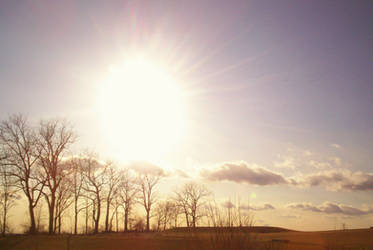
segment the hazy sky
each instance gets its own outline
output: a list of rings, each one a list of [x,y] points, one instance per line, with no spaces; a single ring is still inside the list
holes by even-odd
[[[210,187],[219,199],[239,196],[244,199],[251,197],[250,203],[256,206],[257,223],[301,229],[332,229],[337,224],[346,223],[347,227],[366,227],[373,225],[373,175],[372,166],[373,142],[373,1],[190,1],[37,1],[0,1],[0,118],[4,119],[11,113],[24,113],[32,120],[53,117],[66,117],[74,123],[79,139],[76,149],[93,148],[104,157],[116,160],[119,165],[131,159],[130,155],[123,156],[123,151],[107,139],[108,126],[102,127],[102,116],[98,111],[97,99],[112,66],[119,64],[130,55],[143,54],[151,60],[161,61],[172,72],[183,90],[185,106],[183,135],[180,140],[152,162],[172,173],[168,185],[195,178]],[[120,118],[124,121],[127,114],[117,113]],[[181,171],[190,178],[180,176]]]

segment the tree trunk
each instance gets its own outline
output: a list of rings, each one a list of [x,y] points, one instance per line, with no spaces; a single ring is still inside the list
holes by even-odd
[[[52,191],[51,197],[51,201],[49,205],[49,234],[53,234],[55,232],[54,227],[54,216],[55,200],[55,195]]]
[[[150,224],[149,226],[150,218],[150,210],[145,211],[147,212],[146,217],[146,231],[148,231],[149,233],[150,229]]]
[[[105,231],[108,232],[109,230],[109,216],[110,208],[110,204],[109,200],[107,200],[106,211],[105,226]]]
[[[95,226],[94,233],[97,234],[99,230],[99,222],[101,211],[101,203],[99,199],[97,202],[97,216],[95,222]]]
[[[74,206],[74,213],[75,211],[74,218],[74,232],[75,236],[77,234],[77,230],[78,216],[77,200],[78,199],[75,199]]]
[[[53,232],[56,233],[57,231],[57,221],[58,217],[56,215],[54,218]]]
[[[85,234],[89,233],[88,232],[88,218],[89,220],[88,213],[88,204],[85,209]]]
[[[60,214],[58,218],[58,234],[61,234],[61,219],[62,215]]]
[[[189,224],[189,217],[187,211],[185,211],[186,221],[187,227],[191,226]]]
[[[129,215],[128,209],[125,209],[124,222],[124,231],[128,231],[128,213]]]
[[[29,208],[30,222],[30,226],[29,233],[31,234],[35,234],[37,233],[36,228],[35,219],[33,206],[32,205],[30,201]]]
[[[6,222],[7,217],[6,219],[7,215],[7,194],[5,194],[5,200],[3,206],[4,204],[3,215],[2,235],[5,236],[6,230],[6,226],[7,220]]]
[[[77,222],[78,218],[77,213],[75,213],[74,224],[74,233],[76,236],[77,232]]]
[[[118,228],[118,210],[117,209],[115,215],[116,216],[116,232],[118,232],[119,231],[119,228]],[[118,208],[117,208],[118,209]]]

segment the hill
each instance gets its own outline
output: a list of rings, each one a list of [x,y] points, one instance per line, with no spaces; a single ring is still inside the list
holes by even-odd
[[[202,232],[206,233],[218,231],[228,231],[230,232],[235,231],[244,232],[265,233],[270,233],[291,232],[296,232],[293,230],[278,227],[262,226],[252,226],[250,227],[199,227],[193,228],[183,227],[179,227],[167,230],[167,231],[172,232],[191,232],[189,231],[198,232]]]

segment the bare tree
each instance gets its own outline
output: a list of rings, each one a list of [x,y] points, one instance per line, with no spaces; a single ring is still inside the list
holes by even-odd
[[[146,231],[150,231],[150,222],[151,210],[152,206],[156,201],[156,193],[154,189],[155,187],[158,183],[162,175],[158,174],[147,173],[143,173],[139,175],[138,181],[140,188],[141,199],[140,204],[144,207],[146,214]]]
[[[188,195],[184,195],[186,194],[182,191],[184,190],[179,190],[175,191],[175,199],[174,197],[177,206],[182,210],[185,216],[185,220],[187,228],[188,227],[190,227],[189,214],[189,199]]]
[[[109,222],[110,216],[110,210],[112,203],[113,200],[116,196],[119,190],[119,186],[121,179],[121,177],[119,173],[110,162],[107,166],[106,175],[105,174],[106,179],[104,187],[104,194],[106,201],[106,207],[105,228],[105,232],[109,231],[110,221]]]
[[[161,201],[156,204],[155,209],[155,214],[157,222],[157,230],[166,230],[168,224],[170,224],[171,217],[172,213],[172,210],[175,205],[173,202],[169,201],[165,200],[167,201]]]
[[[4,237],[8,229],[8,220],[9,210],[15,205],[16,201],[20,198],[18,194],[17,195],[18,189],[16,186],[16,179],[9,172],[9,168],[7,165],[3,165],[1,161],[5,159],[0,156],[0,206],[1,212],[0,210],[1,217],[0,221],[1,233]]]
[[[217,204],[215,200],[212,201],[214,202],[208,202],[205,207],[206,213],[206,217],[207,215],[209,226],[211,222],[211,225],[214,227],[223,226],[222,223],[221,213]]]
[[[37,232],[40,232],[45,230],[45,225],[43,224],[43,220],[46,218],[43,215],[43,207],[44,203],[40,202],[39,202],[37,206],[36,205],[35,210],[36,228]]]
[[[236,206],[231,202],[231,198],[228,199],[223,205],[225,209],[225,213],[226,223],[225,221],[226,226],[231,227],[233,227],[235,223],[236,216],[235,212],[235,208]]]
[[[68,162],[71,166],[72,173],[71,174],[71,185],[73,198],[74,208],[74,234],[77,234],[78,218],[79,213],[86,208],[83,206],[79,206],[79,198],[81,198],[82,189],[83,183],[83,175],[81,171],[81,158],[79,157],[75,157],[77,158],[73,158]]]
[[[54,227],[53,231],[54,233],[58,232],[59,234],[61,233],[62,221],[62,216],[64,212],[68,209],[73,202],[73,193],[72,180],[70,179],[64,178],[58,187],[56,193],[56,203],[54,221]]]
[[[84,230],[85,234],[88,234],[89,224],[89,208],[91,204],[90,205],[89,200],[90,200],[87,195],[84,195],[85,201],[84,212],[85,210],[85,228]]]
[[[112,203],[113,209],[113,211],[110,217],[109,227],[109,231],[113,231],[113,222],[115,216],[116,229],[114,230],[117,232],[119,232],[119,228],[118,219],[119,209],[121,205],[122,205],[120,201],[119,192],[117,192],[113,199]]]
[[[170,216],[170,225],[172,221],[173,223],[173,227],[178,227],[178,219],[180,214],[182,214],[182,209],[176,202],[172,202],[173,206],[171,207]]]
[[[10,167],[10,175],[15,178],[17,182],[16,184],[18,188],[22,190],[26,197],[28,204],[28,208],[30,220],[30,224],[29,233],[36,233],[36,229],[34,209],[37,205],[40,199],[45,183],[45,181],[40,178],[40,169],[37,164],[39,157],[39,153],[37,149],[37,140],[33,129],[29,126],[26,118],[21,115],[13,115],[8,118],[8,120],[2,121],[0,127],[0,144],[6,157],[3,161],[6,165]]]
[[[134,222],[133,229],[137,231],[144,231],[145,226],[144,223],[143,218],[139,217],[135,217],[137,218],[134,218]]]
[[[48,230],[51,235],[54,231],[54,220],[56,201],[56,193],[62,180],[71,172],[67,164],[61,164],[64,154],[68,148],[75,140],[75,135],[73,131],[69,126],[66,121],[55,119],[54,120],[42,121],[40,123],[38,141],[38,149],[40,157],[40,164],[44,170],[43,174],[45,178],[46,188],[43,193],[47,202],[49,213],[49,225]]]
[[[106,174],[108,165],[100,163],[94,156],[92,153],[85,158],[84,157],[82,167],[82,171],[84,178],[84,184],[82,188],[85,192],[84,196],[91,200],[92,204],[91,203],[92,209],[92,217],[94,225],[94,233],[98,233],[99,228],[99,224],[101,213],[102,200],[104,199],[103,195],[103,191],[106,180]]]
[[[211,194],[204,185],[191,182],[185,184],[180,190],[175,192],[176,196],[176,201],[178,202],[179,206],[183,208],[185,213],[188,226],[196,227],[197,220],[203,216],[201,207],[202,208],[206,202],[206,198]],[[189,219],[189,215],[192,220],[190,223]]]
[[[124,210],[124,231],[128,231],[129,216],[133,207],[133,206],[136,202],[137,194],[139,193],[139,189],[137,188],[135,180],[130,174],[129,170],[125,169],[121,174],[120,191],[119,193],[121,202]]]
[[[208,219],[208,223],[215,227],[232,227],[236,226],[241,227],[246,226],[244,227],[252,226],[254,222],[254,218],[253,214],[249,212],[250,206],[242,206],[239,198],[233,203],[230,199],[222,203],[219,206],[215,200],[211,201],[205,206],[206,214]],[[245,209],[247,211],[241,211]]]

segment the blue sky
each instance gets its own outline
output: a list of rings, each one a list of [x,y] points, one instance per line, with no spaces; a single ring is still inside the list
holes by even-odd
[[[96,111],[97,85],[106,77],[109,65],[118,63],[129,53],[149,53],[151,58],[161,58],[170,68],[178,66],[176,74],[187,94],[186,103],[188,110],[184,122],[188,124],[182,140],[155,164],[177,166],[187,172],[191,169],[207,168],[211,171],[225,167],[227,162],[247,162],[246,169],[264,168],[289,178],[296,177],[302,179],[305,175],[328,171],[361,171],[366,177],[353,177],[355,182],[371,178],[373,147],[373,15],[372,1],[281,1],[67,1],[56,3],[45,1],[1,1],[0,6],[0,118],[4,119],[11,113],[24,113],[34,120],[51,117],[66,117],[74,123],[80,138],[76,148],[93,148],[106,157],[123,160],[112,153]],[[259,204],[274,201],[276,207],[282,207],[291,202],[310,202],[319,205],[329,201],[361,208],[365,204],[372,204],[371,198],[373,187],[358,191],[346,188],[331,191],[322,185],[298,188],[280,184],[260,185],[250,182],[237,182],[233,179],[217,181],[198,176],[224,196],[228,195],[223,189],[236,192],[243,196],[255,190]],[[301,212],[311,229],[329,227],[329,223],[312,224],[313,213],[304,208]],[[353,217],[349,223],[356,227],[372,223],[372,214]],[[289,212],[280,209],[279,216]],[[275,199],[282,193],[283,199]]]

